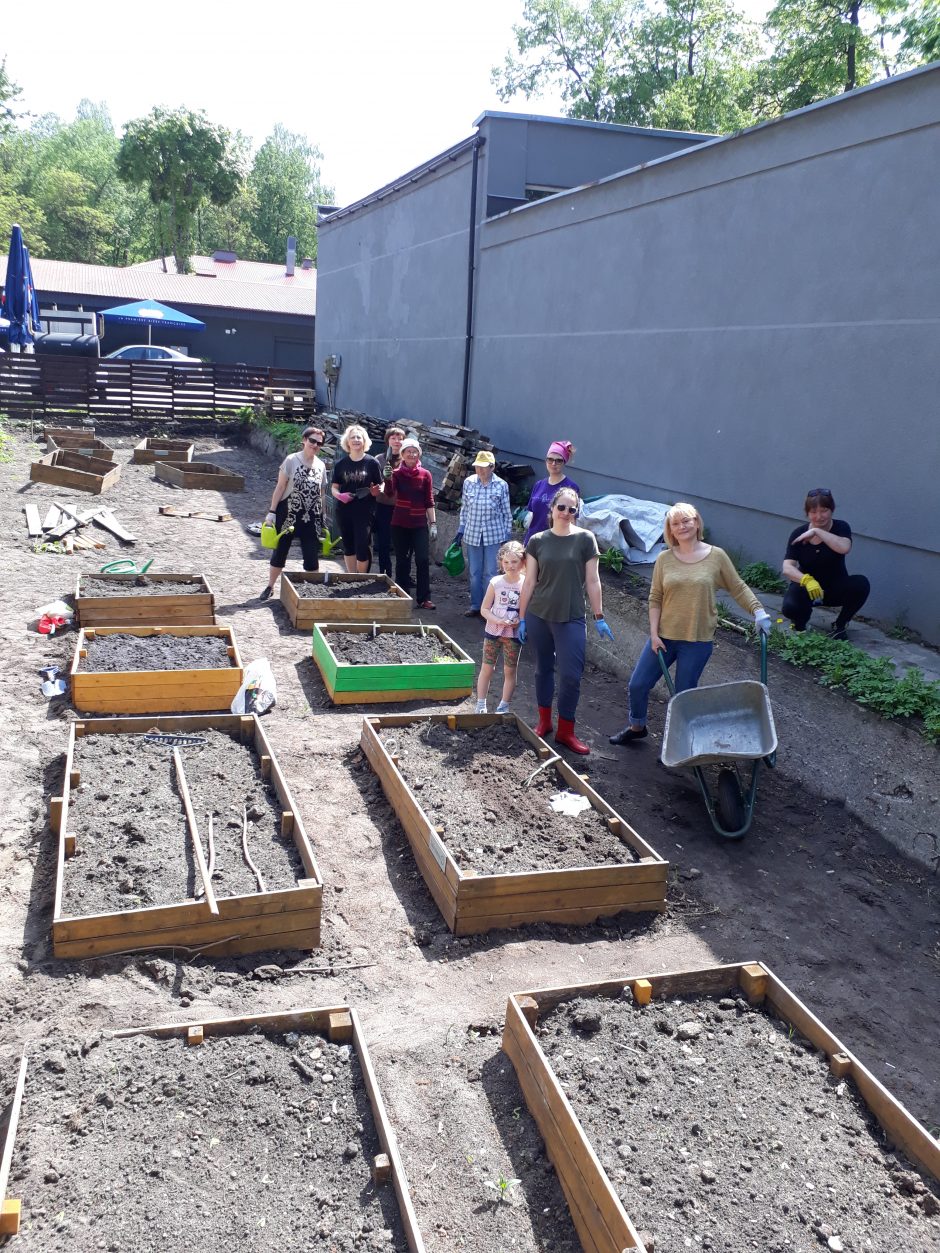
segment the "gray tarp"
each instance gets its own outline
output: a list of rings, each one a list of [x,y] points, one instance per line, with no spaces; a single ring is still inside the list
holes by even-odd
[[[583,503],[578,523],[594,533],[602,552],[612,546],[618,548],[632,564],[652,564],[665,547],[662,541],[664,519],[669,506],[660,502],[641,500],[625,495],[606,495]]]

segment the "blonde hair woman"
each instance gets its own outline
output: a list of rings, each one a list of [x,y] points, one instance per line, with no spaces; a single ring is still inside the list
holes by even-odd
[[[371,534],[375,508],[375,498],[382,489],[382,471],[375,457],[367,455],[372,441],[362,425],[353,424],[346,428],[340,440],[340,445],[346,455],[337,460],[334,466],[331,483],[331,493],[337,503],[336,518],[343,542],[345,566],[348,572],[367,573],[371,560]]]
[[[649,694],[662,676],[657,653],[663,653],[667,666],[676,665],[675,686],[677,692],[696,687],[710,657],[717,624],[716,591],[721,588],[729,592],[744,610],[753,614],[759,629],[769,634],[770,618],[755,595],[739,576],[726,552],[704,541],[702,517],[694,506],[680,501],[669,509],[664,520],[664,537],[669,548],[656,559],[649,599],[650,637],[644,647],[629,682],[629,723],[608,740],[619,746],[646,737]]]

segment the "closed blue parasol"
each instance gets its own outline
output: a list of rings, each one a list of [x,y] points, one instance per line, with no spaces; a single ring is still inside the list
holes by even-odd
[[[22,230],[18,224],[12,226],[5,287],[4,315],[9,324],[7,333],[10,344],[24,348],[33,344],[36,336],[41,330],[38,305],[28,252],[23,240]]]
[[[147,343],[151,342],[152,327],[156,325],[193,331],[205,330],[205,324],[198,319],[153,300],[144,300],[122,305],[104,311],[104,319],[119,323],[147,326]]]

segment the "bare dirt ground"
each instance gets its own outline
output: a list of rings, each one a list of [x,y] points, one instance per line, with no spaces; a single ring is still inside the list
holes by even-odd
[[[897,854],[880,835],[876,807],[870,822],[787,775],[787,752],[813,757],[821,779],[844,772],[861,710],[824,692],[828,719],[839,713],[838,736],[816,736],[812,684],[775,663],[771,686],[780,740],[779,769],[762,779],[753,829],[740,844],[715,839],[694,781],[657,765],[663,705],[654,705],[651,738],[628,750],[610,748],[605,735],[623,724],[623,682],[591,667],[582,694],[578,730],[597,746],[587,765],[593,786],[676,868],[666,916],[628,915],[586,928],[531,927],[458,941],[452,939],[418,874],[399,825],[369,779],[357,746],[363,707],[332,708],[309,653],[309,634],[293,630],[278,601],[257,602],[268,572],[266,556],[245,528],[265,514],[277,463],[251,450],[199,438],[196,455],[246,475],[245,493],[180,492],[154,479],[152,467],[125,464],[142,431],[110,436],[122,465],[122,480],[102,499],[139,538],[133,553],[165,573],[205,573],[216,595],[219,622],[233,627],[245,662],[266,655],[279,684],[279,701],[264,723],[309,831],[325,882],[322,950],[312,956],[183,961],[133,956],[72,963],[52,959],[50,929],[55,861],[46,815],[47,797],[59,790],[69,704],[41,696],[39,668],[54,663],[67,670],[75,635],[45,639],[29,630],[34,608],[74,589],[76,577],[124,554],[112,538],[106,551],[70,556],[34,552],[22,519],[25,502],[94,504],[88,495],[28,484],[29,445],[21,437],[13,464],[0,466],[0,513],[5,541],[0,629],[0,765],[5,786],[0,854],[0,1070],[9,1075],[19,1051],[47,1038],[65,1043],[120,1027],[349,1001],[360,1011],[430,1252],[575,1249],[562,1200],[539,1149],[498,1035],[509,991],[739,960],[765,961],[935,1134],[940,1125],[940,1070],[937,1047],[940,995],[940,917],[937,876]],[[426,614],[478,658],[480,623],[463,619],[467,588],[434,567],[432,593],[438,612]],[[710,675],[753,667],[735,640],[721,640]],[[157,513],[162,504],[234,514],[230,523],[170,518]],[[897,777],[895,788],[937,794],[937,772],[921,769],[916,777]],[[904,760],[905,729],[883,724],[886,760]],[[524,714],[532,707],[531,661],[523,657],[515,708]],[[635,658],[642,641],[640,618],[617,637],[617,653]],[[519,1180],[506,1201],[494,1200],[498,1178]]]

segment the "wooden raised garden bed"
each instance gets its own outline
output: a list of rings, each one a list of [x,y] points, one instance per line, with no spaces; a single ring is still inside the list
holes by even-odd
[[[314,624],[312,652],[332,701],[336,704],[363,703],[386,703],[425,699],[446,700],[463,698],[473,690],[475,662],[439,627],[407,624]],[[384,663],[360,664],[338,658],[331,644],[339,636],[361,637],[365,646],[376,637],[388,641],[393,650]],[[428,641],[430,651],[442,657],[439,661],[414,662],[394,657],[394,645],[399,641],[423,638]]]
[[[106,491],[118,481],[120,476],[120,466],[109,461],[62,449],[56,449],[31,464],[30,479],[34,482],[41,482],[96,494]]]
[[[96,439],[96,430],[95,426],[81,427],[61,427],[45,426],[42,431],[42,438],[48,443],[53,443],[62,448],[76,448],[87,441]]]
[[[363,721],[360,743],[404,829],[421,873],[449,928],[459,936],[539,922],[583,924],[624,911],[664,911],[668,865],[586,781],[514,714],[372,715]],[[513,769],[521,773],[519,782],[509,778],[510,756],[458,781],[457,771],[472,772],[469,750],[455,742],[449,752],[446,737],[489,728],[504,730],[515,750]],[[444,771],[436,793],[431,773],[422,763],[411,769],[404,744],[407,735],[430,736],[432,727],[442,734]],[[563,826],[550,826],[549,794],[567,790],[587,799],[591,813],[563,818]],[[472,865],[483,846],[466,853],[460,842],[492,843],[497,865],[504,850],[512,854],[511,871],[482,873]],[[455,800],[467,795],[471,814],[475,808],[490,825],[486,837],[461,832]],[[587,828],[592,853],[577,845],[563,858],[564,831],[576,842],[579,822]],[[521,781],[531,773],[536,776],[529,792]],[[539,845],[537,854],[524,844],[529,838]],[[538,861],[563,868],[534,869]],[[511,851],[518,841],[522,854]]]
[[[920,1211],[910,1203],[940,1181],[940,1145],[817,1018],[762,964],[746,963],[511,994],[508,1001],[502,1047],[511,1060],[561,1182],[583,1247],[593,1253],[641,1253],[651,1247],[733,1249],[800,1247],[828,1249],[940,1248],[933,1199]],[[926,1182],[899,1164],[882,1139],[927,1174]]]
[[[156,477],[181,488],[195,490],[209,490],[238,492],[243,491],[245,481],[243,476],[225,468],[206,462],[173,462],[155,461]]]
[[[72,701],[79,713],[110,713],[117,714],[228,711],[243,679],[242,663],[231,628],[214,626],[128,626],[85,629],[80,631],[69,675]],[[98,640],[117,635],[151,638],[162,635],[172,637],[217,638],[225,641],[228,666],[182,669],[91,671],[81,666],[88,656],[88,648]]]
[[[220,1249],[323,1250],[345,1248],[423,1253],[424,1248],[400,1155],[356,1010],[342,1004],[231,1018],[213,1018],[133,1028],[90,1040],[39,1041],[31,1050],[13,1160],[23,1207],[23,1229],[28,1248]],[[81,1135],[75,1132],[81,1108]]]
[[[7,1192],[27,1071],[27,1057],[24,1053],[21,1059],[9,1102],[5,1108],[0,1108],[0,1236],[11,1236],[19,1233],[22,1203],[20,1199],[8,1197]]]
[[[79,575],[75,595],[75,603],[78,622],[82,627],[157,625],[190,626],[215,626],[214,596],[203,574],[148,573],[144,576],[127,573]]]
[[[131,459],[133,464],[153,464],[158,461],[179,462],[191,462],[194,451],[194,445],[185,439],[168,439],[148,437],[136,444]]]
[[[50,825],[59,842],[52,931],[55,956],[77,958],[131,950],[175,947],[203,951],[205,957],[287,948],[315,949],[320,939],[322,880],[297,807],[257,716],[229,715],[81,720],[70,726],[62,795],[50,800]],[[178,748],[180,777],[170,741],[143,740],[149,732],[184,738]],[[78,907],[84,902],[125,906],[87,912]],[[230,748],[219,734],[216,744],[205,747],[215,732],[234,740]],[[226,764],[217,772],[219,744]],[[210,845],[208,805],[214,812]],[[162,903],[141,906],[142,898]]]
[[[326,622],[330,624],[410,622],[413,599],[387,576],[350,573],[294,572],[289,574],[285,571],[280,578],[280,598],[293,625],[300,629],[312,629],[315,623]],[[350,588],[361,586],[363,594],[350,595]],[[322,594],[310,594],[313,588],[322,590]],[[333,595],[326,591],[334,588],[339,594]]]
[[[82,439],[73,438],[62,442],[47,433],[46,439],[49,452],[60,450],[72,452],[104,461],[114,463],[116,451],[103,441],[92,436]]]

